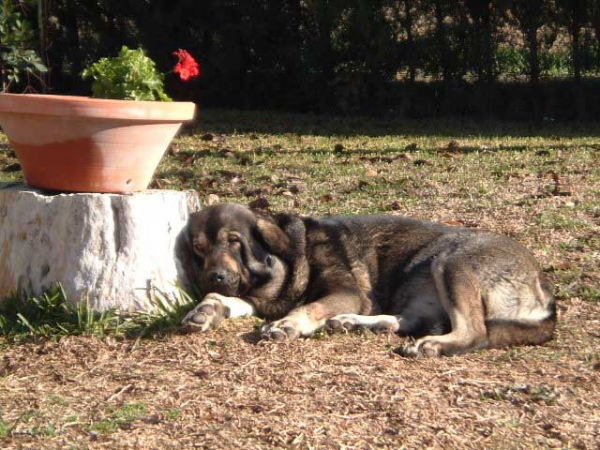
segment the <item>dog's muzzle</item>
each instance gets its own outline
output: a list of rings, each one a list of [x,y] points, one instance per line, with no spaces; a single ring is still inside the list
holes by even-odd
[[[205,292],[213,292],[229,296],[237,296],[240,282],[240,274],[222,269],[213,269],[204,274],[203,278],[202,287]]]

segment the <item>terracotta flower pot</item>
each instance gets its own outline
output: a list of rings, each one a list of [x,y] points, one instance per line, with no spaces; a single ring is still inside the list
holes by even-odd
[[[0,124],[15,150],[28,184],[34,187],[56,190],[79,192],[124,193],[146,189],[151,179],[152,175],[168,145],[180,128],[183,122],[193,120],[195,115],[195,104],[188,102],[162,102],[95,99],[83,97],[27,94],[0,94]]]

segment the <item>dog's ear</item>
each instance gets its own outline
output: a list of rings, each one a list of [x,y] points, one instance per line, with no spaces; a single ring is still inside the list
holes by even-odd
[[[287,257],[291,256],[294,250],[294,247],[288,235],[275,223],[271,219],[259,214],[257,217],[256,227],[263,241],[271,252],[278,256]]]
[[[177,261],[178,277],[178,281],[183,289],[197,298],[199,297],[199,283],[198,274],[200,270],[197,258],[193,250],[193,244],[189,232],[189,224],[184,227],[177,237],[175,243],[175,254]]]

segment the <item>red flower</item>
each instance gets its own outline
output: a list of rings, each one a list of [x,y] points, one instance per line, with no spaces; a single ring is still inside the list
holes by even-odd
[[[190,79],[200,75],[200,71],[198,63],[194,59],[186,50],[180,49],[172,54],[180,59],[179,60],[174,69],[174,72],[179,74],[181,80],[186,81]]]

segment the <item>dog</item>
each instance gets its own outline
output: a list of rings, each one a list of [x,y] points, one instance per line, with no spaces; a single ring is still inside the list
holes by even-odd
[[[325,327],[334,331],[358,329],[387,330],[415,338],[397,352],[408,357],[454,355],[478,349],[541,344],[552,339],[556,321],[555,301],[549,285],[531,253],[520,244],[506,237],[482,231],[422,221],[394,215],[306,217],[285,214],[273,215],[251,210],[239,204],[216,204],[193,214],[188,221],[188,240],[194,255],[195,277],[205,297],[182,321],[183,326],[192,330],[205,331],[217,327],[223,318],[255,315],[266,319],[261,331],[261,337],[277,341],[308,337]]]

